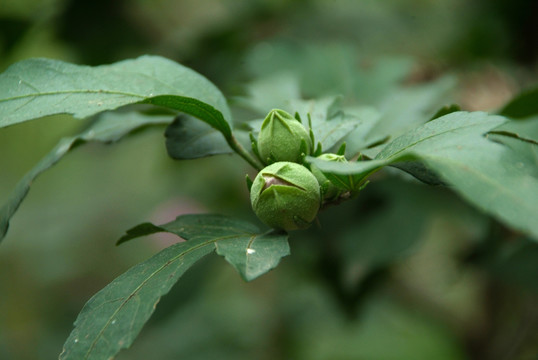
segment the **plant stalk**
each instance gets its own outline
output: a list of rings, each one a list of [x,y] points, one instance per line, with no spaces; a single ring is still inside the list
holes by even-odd
[[[246,151],[244,147],[238,142],[236,138],[232,135],[231,137],[227,139],[227,141],[230,147],[240,156],[252,166],[257,170],[259,171],[263,169],[263,165],[258,162],[251,154]]]

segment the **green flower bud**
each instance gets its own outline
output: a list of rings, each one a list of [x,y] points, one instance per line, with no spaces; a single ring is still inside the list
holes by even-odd
[[[265,164],[269,164],[280,161],[301,162],[302,156],[310,154],[312,145],[309,133],[302,124],[288,113],[282,110],[274,109],[269,112],[262,124],[258,139],[258,151],[261,159]]]
[[[261,170],[256,177],[252,185],[250,194],[252,207],[259,219],[270,227],[287,230],[294,230],[308,227],[315,218],[320,206],[320,190],[318,182],[312,173],[302,165],[290,162],[277,162]]]
[[[312,164],[311,169],[313,174],[316,178],[320,186],[323,200],[329,200],[337,198],[341,194],[341,190],[328,179],[327,178],[320,169],[313,165]],[[317,157],[317,159],[328,161],[343,162],[347,162],[346,156],[330,153],[326,153]]]

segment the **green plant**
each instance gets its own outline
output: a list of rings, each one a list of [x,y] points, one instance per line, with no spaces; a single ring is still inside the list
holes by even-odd
[[[272,110],[262,124],[255,120],[234,126],[228,103],[218,88],[196,72],[161,57],[146,56],[99,67],[78,66],[58,61],[42,59],[25,60],[11,66],[0,78],[0,128],[55,114],[69,114],[78,119],[90,119],[84,131],[64,139],[32,170],[23,178],[0,211],[0,239],[5,238],[11,218],[27,194],[34,179],[57,162],[70,150],[86,142],[113,142],[143,127],[166,124],[167,148],[171,158],[190,159],[234,152],[260,172],[251,187],[254,210],[267,225],[286,230],[306,227],[314,218],[319,206],[323,211],[357,196],[372,175],[382,169],[407,173],[427,184],[448,185],[466,201],[511,229],[533,239],[538,239],[538,169],[536,161],[538,101],[536,89],[519,95],[496,114],[460,111],[452,105],[432,114],[422,111],[401,116],[398,102],[394,101],[389,111],[381,112],[374,107],[341,105],[337,97],[326,97],[313,100],[290,98],[282,110]],[[144,223],[129,230],[117,243],[158,232],[173,233],[187,240],[173,245],[127,271],[90,299],[77,318],[74,329],[64,345],[61,359],[100,359],[114,357],[121,349],[129,347],[153,312],[156,304],[195,262],[214,251],[225,258],[247,282],[255,279],[277,266],[280,259],[290,253],[287,233],[259,227],[246,221],[219,215],[184,215],[169,223],[160,225]],[[287,198],[283,204],[294,203],[296,196],[306,192],[308,203],[291,216],[274,215],[275,206],[262,207],[262,202],[277,200],[281,189]],[[430,95],[444,85],[407,92],[414,105],[421,110],[435,105]],[[289,178],[279,175],[282,163],[277,162],[265,169],[280,180],[269,184],[263,177],[265,164],[283,160],[297,162]],[[252,109],[267,111],[253,97],[243,101]],[[292,147],[274,142],[277,133],[292,140]],[[274,133],[265,133],[269,123],[280,124]],[[383,263],[384,257],[373,255],[369,261]],[[310,133],[300,122],[307,119]],[[394,253],[401,250],[392,244]]]

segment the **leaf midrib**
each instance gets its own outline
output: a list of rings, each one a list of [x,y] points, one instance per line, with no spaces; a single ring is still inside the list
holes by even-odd
[[[92,90],[86,89],[84,90],[68,90],[52,92],[43,92],[27,94],[23,95],[0,99],[0,102],[4,102],[29,98],[35,98],[43,96],[65,95],[74,94],[84,94],[93,93],[98,94],[119,95],[135,97],[143,99],[149,98],[155,95],[143,95],[125,92],[108,90]],[[172,95],[175,96],[180,96],[178,95]]]

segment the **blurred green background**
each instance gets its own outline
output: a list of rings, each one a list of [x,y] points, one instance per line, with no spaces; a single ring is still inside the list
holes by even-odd
[[[448,189],[424,186],[394,170],[378,174],[360,197],[320,215],[321,227],[290,235],[291,254],[277,269],[247,285],[223,259],[213,255],[195,266],[161,302],[132,348],[119,354],[121,359],[536,359],[538,346],[538,248],[535,242],[513,232],[465,204]],[[341,92],[346,103],[390,108],[394,101],[406,101],[409,116],[434,114],[432,106],[460,103],[465,110],[495,111],[519,91],[536,83],[538,72],[538,2],[530,0],[337,0],[333,1],[311,0],[117,0],[0,0],[0,71],[27,57],[49,57],[81,64],[99,65],[149,53],[166,56],[199,71],[219,86],[231,100],[237,120],[248,120],[253,113],[241,106],[240,96],[252,95],[267,81],[290,73],[300,77],[300,93],[308,98]],[[148,237],[117,248],[113,245],[125,230],[145,220],[163,224],[181,213],[216,212],[253,220],[243,175],[251,171],[239,158],[227,156],[179,162],[167,158],[162,128],[155,128],[128,138],[116,145],[88,144],[75,150],[33,184],[30,194],[12,220],[10,230],[0,249],[0,359],[56,359],[77,315],[86,301],[115,277],[177,239],[163,236]],[[64,115],[0,129],[0,202],[4,202],[20,178],[64,136],[72,134],[85,124]],[[450,96],[424,99],[428,86],[406,99],[387,97],[397,87],[419,85],[436,79],[450,82]],[[277,100],[295,89],[288,89],[272,96]]]

